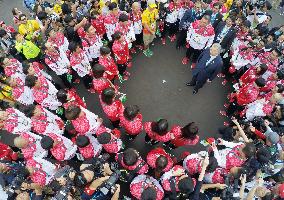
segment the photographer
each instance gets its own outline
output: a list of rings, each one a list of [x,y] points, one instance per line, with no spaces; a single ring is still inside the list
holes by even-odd
[[[22,200],[29,199],[26,197],[31,197],[31,200],[38,200],[42,199],[42,195],[41,188],[38,184],[32,183],[28,180],[27,180],[30,175],[29,171],[25,167],[20,164],[11,163],[7,162],[3,162],[1,163],[0,164],[0,184],[1,186],[8,196],[8,200],[20,199],[24,199]]]
[[[102,156],[88,160],[84,161],[80,167],[80,171],[75,175],[74,180],[75,185],[80,188],[83,188],[94,181],[96,179],[99,177],[110,175],[112,174],[112,172],[108,163],[105,162],[109,159],[109,154],[103,154]]]
[[[119,170],[117,170],[109,176],[106,176],[98,178],[91,182],[91,184],[86,188],[85,188],[84,192],[81,196],[82,199],[85,200],[118,200],[119,198],[120,189],[120,185],[116,184],[115,184],[118,180],[121,173]]]
[[[17,195],[15,199],[18,200],[43,200],[42,188],[37,184],[31,183],[30,184],[26,183],[22,183],[21,188],[21,192],[18,194]]]

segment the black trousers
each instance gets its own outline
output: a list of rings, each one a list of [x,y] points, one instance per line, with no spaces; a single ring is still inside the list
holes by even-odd
[[[120,120],[116,120],[118,121],[111,121],[113,127],[115,128],[119,128]]]
[[[67,74],[61,74],[63,75],[58,75],[58,76],[62,81],[65,87],[69,88],[69,90],[72,86],[70,82],[69,82],[67,78]],[[72,83],[72,80],[71,81]]]
[[[177,33],[178,29],[179,21],[178,21],[174,23],[171,23],[165,22],[164,32],[163,30],[162,34],[162,38],[166,37],[167,32],[169,35],[170,36],[172,36]]]
[[[122,77],[124,73],[125,72],[127,67],[126,63],[124,64],[117,64],[119,73]]]
[[[189,47],[186,52],[186,56],[189,60],[192,55],[192,63],[196,63],[197,60],[202,51],[202,50],[195,49],[191,47]]]
[[[133,42],[133,47],[138,45],[142,45],[143,47],[143,31],[139,34],[135,34],[135,38],[137,39]]]
[[[194,89],[194,90],[198,91],[199,89],[203,87],[206,82],[206,80],[197,80],[197,76],[199,75],[194,75],[196,76],[193,76],[191,81],[190,82],[191,84],[195,86]]]
[[[81,78],[85,87],[87,88],[85,89],[90,89],[92,86],[92,77],[89,75],[85,75],[85,76]]]
[[[187,30],[182,29],[182,30],[179,31],[176,44],[176,48],[181,48],[179,47],[185,46],[187,34]]]
[[[240,115],[235,115],[235,113],[243,110],[245,108],[242,106],[238,105],[237,101],[235,100],[234,102],[230,103],[226,111],[226,114],[230,117],[234,115],[234,116],[238,116]]]

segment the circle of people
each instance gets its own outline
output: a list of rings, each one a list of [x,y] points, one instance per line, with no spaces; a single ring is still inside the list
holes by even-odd
[[[1,199],[11,198],[4,181],[13,185],[12,199],[43,199],[57,196],[56,191],[60,191],[71,180],[72,185],[62,199],[126,199],[118,183],[114,184],[110,193],[105,196],[96,196],[102,187],[117,169],[124,173],[120,178],[126,182],[133,199],[151,200],[172,199],[284,199],[284,182],[283,159],[284,139],[283,135],[284,117],[283,81],[284,25],[270,28],[272,16],[267,13],[271,9],[279,9],[282,16],[284,1],[273,1],[272,6],[268,1],[232,0],[157,0],[141,1],[113,0],[57,0],[52,3],[42,0],[23,0],[30,13],[30,17],[16,8],[12,10],[14,25],[10,26],[1,21],[0,26],[1,100],[0,121],[3,139],[8,135],[13,138],[12,144],[0,143],[0,157],[1,185],[0,189]],[[203,139],[202,143],[208,149],[197,153],[183,152],[180,160],[170,155],[170,150],[187,145],[194,145],[199,142],[198,127],[194,121],[184,126],[176,125],[170,127],[166,118],[145,123],[137,105],[124,106],[125,95],[119,92],[118,83],[126,82],[130,75],[127,71],[132,65],[131,56],[141,49],[146,57],[154,55],[151,46],[155,38],[161,39],[163,45],[176,41],[176,49],[186,48],[186,54],[182,61],[185,65],[191,62],[192,80],[186,84],[193,87],[193,95],[207,82],[211,82],[217,76],[224,79],[222,84],[230,83],[232,91],[228,95],[228,102],[224,104],[225,109],[219,112],[229,119],[219,131],[221,137]],[[112,124],[112,128],[106,127],[100,117],[87,109],[85,101],[77,93],[75,88],[81,81],[90,93],[97,93],[103,111]],[[160,143],[164,145],[150,150],[144,160],[136,149],[124,147],[121,137],[121,129],[131,141],[144,130],[146,133],[145,142],[153,146]],[[26,175],[17,187],[4,177],[19,177],[19,174]],[[101,157],[105,153],[109,154],[114,162],[106,161]],[[72,162],[80,163],[79,168],[66,172],[66,167],[75,168]],[[53,188],[53,193],[46,192],[48,187]],[[98,160],[102,162],[99,166],[95,164]]]

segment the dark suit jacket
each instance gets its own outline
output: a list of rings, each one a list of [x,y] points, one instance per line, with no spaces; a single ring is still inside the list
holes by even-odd
[[[201,18],[203,14],[203,11],[197,13],[194,9],[188,9],[184,14],[184,15],[181,20],[179,26],[180,31],[182,29],[188,29],[189,25],[196,20],[202,19]]]
[[[207,78],[208,79],[212,81],[222,69],[223,63],[221,56],[219,55],[216,57],[206,66],[207,61],[209,61],[210,57],[210,48],[207,48],[202,52],[198,58],[196,65],[196,67],[192,70],[192,74],[193,76],[197,76],[197,81],[202,82],[206,82]]]
[[[232,26],[224,37],[221,43],[220,44],[223,49],[225,49],[225,52],[228,51],[232,43],[236,36],[237,30],[233,27]],[[215,34],[214,43],[216,42],[219,35],[220,35],[226,24],[226,22],[222,21],[217,25],[217,26],[215,30]]]
[[[216,28],[219,23],[220,22],[221,22],[223,17],[222,14],[218,13],[217,14],[213,22],[212,21],[212,25],[215,31],[216,31]]]

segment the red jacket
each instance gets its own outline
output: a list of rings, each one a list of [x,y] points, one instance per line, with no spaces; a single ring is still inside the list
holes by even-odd
[[[122,41],[115,40],[112,47],[112,50],[114,54],[117,64],[125,64],[129,59],[129,51],[128,44],[125,40],[121,42]]]
[[[243,86],[244,86],[250,83],[252,83],[258,78],[257,73],[255,67],[251,67],[240,77],[240,81],[242,85]]]
[[[139,113],[132,121],[130,121],[127,119],[122,115],[120,117],[120,126],[125,129],[126,132],[130,135],[138,135],[143,129],[142,114]]]
[[[159,147],[158,148],[151,150],[147,155],[147,163],[148,163],[150,167],[155,169],[156,167],[156,161],[159,156],[165,156],[167,158],[168,162],[167,166],[163,169],[163,172],[167,172],[168,171],[173,167],[173,163],[174,163],[170,155],[166,153],[166,152],[163,148]]]
[[[172,131],[175,136],[175,138],[170,142],[173,144],[177,147],[188,145],[196,145],[199,141],[199,137],[200,136],[196,135],[195,139],[191,140],[192,139],[183,138],[181,134],[181,128],[183,127],[178,126],[174,126],[172,129]]]
[[[118,74],[117,64],[116,66],[114,59],[109,55],[110,56],[100,56],[99,59],[99,64],[103,65],[105,69],[106,75],[107,73],[107,78],[110,80],[114,79]]]
[[[247,85],[241,88],[240,87],[239,94],[238,92],[236,96],[237,100],[237,103],[240,105],[246,105],[254,101],[258,98],[259,93],[259,89],[253,84],[255,83],[250,83],[252,84],[247,84]]]

